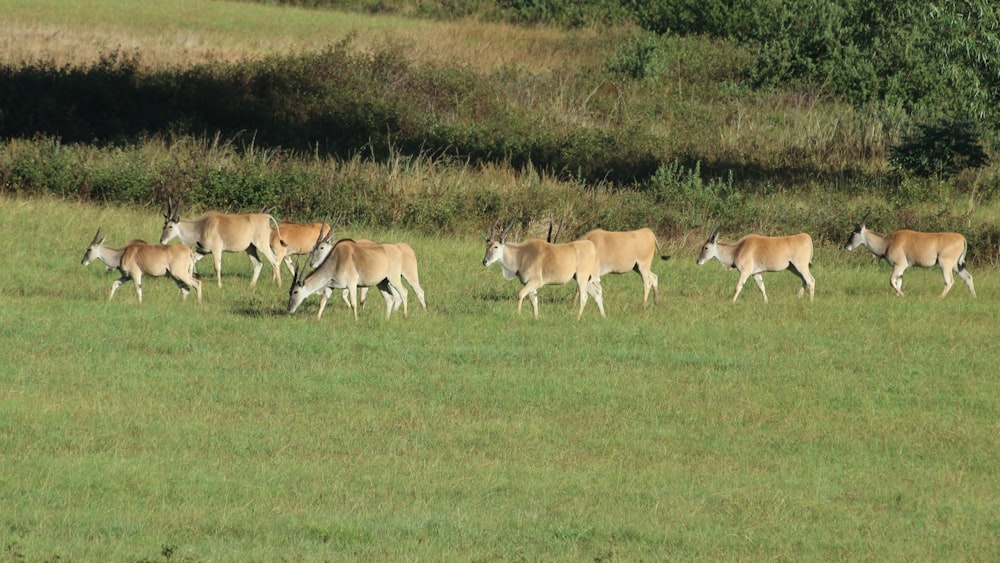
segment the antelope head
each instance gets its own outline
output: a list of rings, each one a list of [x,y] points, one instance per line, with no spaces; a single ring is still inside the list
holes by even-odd
[[[498,219],[491,228],[489,236],[486,239],[486,252],[483,260],[483,264],[486,268],[491,264],[501,259],[506,239],[513,225],[513,221],[508,227],[504,228],[500,227],[500,223]]]
[[[334,231],[341,221],[343,216],[343,211],[338,216],[337,220],[327,229],[327,219],[323,221],[315,244],[310,255],[310,266],[316,268],[323,262],[332,250],[334,243]]]
[[[293,278],[289,293],[288,313],[294,313],[297,308],[307,296],[304,286],[304,277],[300,263],[296,261],[296,265],[293,274]]]
[[[719,229],[717,226],[706,241],[703,246],[697,260],[697,265],[702,265],[713,258],[717,256],[718,248],[718,239]]]
[[[89,265],[94,259],[98,259],[100,252],[100,247],[104,242],[106,238],[101,236],[101,228],[99,227],[92,241],[88,246],[87,250],[86,250],[81,263],[85,266]]]
[[[864,216],[859,223],[856,224],[854,229],[850,234],[844,246],[845,249],[849,251],[854,249],[863,244],[865,238],[864,234],[866,230],[865,227],[865,222],[871,213],[871,208],[869,208]]]
[[[168,202],[167,211],[164,215],[165,221],[161,235],[160,244],[165,244],[174,237],[179,236],[179,232],[178,223],[180,222],[179,213],[179,204],[175,206],[168,195]]]

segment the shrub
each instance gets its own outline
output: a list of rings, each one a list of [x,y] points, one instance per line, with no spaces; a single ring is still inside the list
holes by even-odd
[[[890,162],[900,170],[925,178],[934,177],[940,179],[952,176],[966,169],[976,169],[987,165],[990,161],[970,123],[965,121],[943,121],[935,124],[921,124],[917,126],[918,131],[903,140],[900,145],[890,148]]]
[[[617,47],[613,55],[609,56],[605,64],[609,72],[622,75],[630,79],[639,80],[649,77],[655,77],[658,73],[656,66],[659,48],[659,42],[655,35],[648,33],[640,33],[634,35],[625,43]]]

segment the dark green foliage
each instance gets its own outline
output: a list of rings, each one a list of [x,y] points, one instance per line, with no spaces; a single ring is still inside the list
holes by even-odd
[[[980,168],[987,165],[990,161],[970,123],[963,121],[946,121],[931,125],[918,125],[918,132],[903,140],[901,144],[891,148],[890,162],[899,169],[924,178],[934,177],[941,178],[954,175],[963,170]]]
[[[627,42],[618,46],[613,56],[609,57],[606,66],[610,72],[623,75],[629,78],[639,80],[656,75],[655,65],[659,49],[659,43],[655,35],[646,33],[633,35]]]
[[[993,131],[1000,129],[1000,16],[994,3],[987,0],[930,4],[921,0],[874,2],[866,0],[838,0],[827,2],[805,0],[721,1],[670,0],[663,2],[633,2],[631,6],[637,24],[656,33],[701,34],[735,40],[751,47],[757,54],[757,63],[749,78],[756,86],[817,89],[844,97],[858,108],[872,102],[897,104],[923,119],[951,118],[985,121]]]
[[[698,34],[716,37],[726,37],[741,36],[741,27],[748,24],[745,17],[749,10],[748,2],[744,0],[669,0],[653,2],[641,0],[631,0],[628,4],[632,16],[641,27],[659,34],[677,34],[681,35]]]

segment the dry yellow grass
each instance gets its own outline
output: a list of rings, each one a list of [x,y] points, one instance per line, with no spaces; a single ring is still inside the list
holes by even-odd
[[[213,61],[231,61],[277,53],[318,50],[353,34],[352,45],[364,49],[387,43],[402,44],[412,60],[469,64],[488,71],[509,66],[543,72],[580,65],[580,49],[566,46],[588,43],[572,40],[573,35],[594,38],[596,31],[582,31],[568,32],[470,21],[447,23],[385,15],[373,16],[352,13],[205,0],[160,0],[154,3],[119,0],[0,0],[0,61],[10,64],[47,58],[61,64],[79,65],[92,63],[111,51],[140,54],[142,64],[148,67],[181,66]]]

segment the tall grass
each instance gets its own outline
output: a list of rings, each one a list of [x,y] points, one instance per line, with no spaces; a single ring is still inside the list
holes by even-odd
[[[372,307],[356,322],[339,302],[317,323],[313,299],[296,316],[283,313],[287,290],[263,283],[251,290],[246,257],[226,254],[224,288],[206,284],[205,304],[182,303],[172,282],[147,279],[141,307],[128,285],[109,303],[106,297],[113,275],[77,262],[98,223],[110,233],[112,245],[137,235],[155,239],[161,220],[149,211],[48,200],[0,199],[0,235],[18,243],[0,257],[0,349],[2,354],[0,541],[7,559],[544,559],[783,558],[996,559],[999,388],[993,375],[997,281],[993,270],[975,270],[979,299],[959,288],[939,301],[940,272],[908,271],[906,299],[893,297],[886,268],[865,255],[821,248],[814,261],[818,287],[815,303],[796,301],[797,280],[788,273],[767,274],[770,306],[749,288],[735,305],[728,302],[736,276],[715,264],[696,267],[690,250],[658,264],[662,304],[642,309],[638,275],[605,278],[607,320],[591,309],[575,323],[570,287],[543,287],[540,320],[515,313],[516,284],[481,266],[481,239],[347,228],[343,234],[409,241],[418,253],[430,309],[387,321]]]

